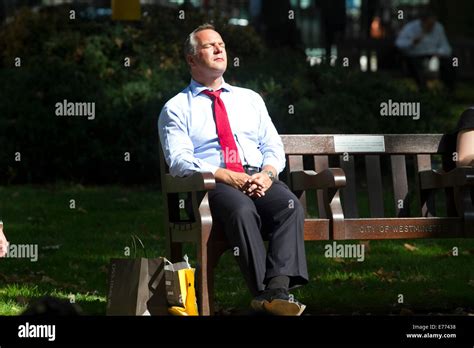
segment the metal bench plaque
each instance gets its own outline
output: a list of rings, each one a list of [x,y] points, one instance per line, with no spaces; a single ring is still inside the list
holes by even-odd
[[[335,152],[340,153],[375,152],[373,153],[385,152],[385,147],[384,136],[372,135],[338,135],[333,137],[334,141]]]

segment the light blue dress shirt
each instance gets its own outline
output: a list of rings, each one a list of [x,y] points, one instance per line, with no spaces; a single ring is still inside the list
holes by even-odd
[[[422,23],[421,20],[415,20],[408,23],[403,27],[396,40],[396,46],[408,55],[413,56],[433,55],[450,56],[452,52],[451,47],[447,39],[443,26],[438,22],[435,23],[433,30],[429,33],[423,33]],[[422,35],[423,36],[419,43],[413,46],[413,39]]]
[[[200,92],[208,88],[191,79],[190,85],[166,103],[161,112],[158,121],[159,135],[165,158],[172,176],[187,176],[197,171],[215,173],[219,167],[225,168],[213,114],[212,100],[206,95]],[[257,167],[271,165],[280,173],[284,168],[286,163],[283,145],[280,137],[271,120],[263,100],[259,94],[249,89],[232,86],[222,80],[222,85],[217,89],[222,89],[221,98],[225,105],[231,127],[236,143],[242,164]]]

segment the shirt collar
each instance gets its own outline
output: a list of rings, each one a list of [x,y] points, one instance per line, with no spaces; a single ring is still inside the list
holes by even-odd
[[[193,97],[194,97],[201,93],[202,91],[210,89],[208,87],[204,86],[193,79],[192,78],[189,86]],[[222,90],[230,92],[232,87],[232,86],[225,82],[223,77],[222,79],[222,83],[220,87],[217,89],[222,89]]]

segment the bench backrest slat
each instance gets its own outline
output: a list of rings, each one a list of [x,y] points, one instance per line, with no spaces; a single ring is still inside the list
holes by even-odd
[[[432,192],[419,192],[420,200],[421,216],[427,217],[436,216],[435,207],[435,198]],[[416,170],[419,171],[432,170],[432,163],[430,155],[416,155]]]
[[[293,155],[287,157],[287,164],[288,178],[290,178],[289,172],[293,171],[300,171],[304,170],[304,166],[303,157],[302,155]],[[303,207],[305,212],[305,216],[308,216],[307,212],[306,193],[307,192],[301,192],[298,198]]]
[[[408,183],[406,165],[406,159],[404,155],[391,155],[391,161],[392,177],[394,198],[396,217],[405,217],[410,216],[408,189]]]
[[[351,156],[341,155],[339,163],[340,167],[344,170],[346,177],[346,187],[341,190],[342,194],[342,201],[344,212],[345,217],[350,218],[356,218],[359,216],[358,209],[356,188],[356,184],[355,165],[354,156],[350,155]]]
[[[383,187],[380,163],[380,156],[376,155],[366,155],[365,158],[366,171],[370,213],[371,217],[375,218],[379,218],[384,217]]]
[[[325,207],[330,203],[326,201],[325,196],[322,190],[317,190],[317,197],[318,209],[319,217],[322,218],[328,218]],[[314,162],[315,171],[318,173],[325,170],[329,168],[329,163],[328,156],[324,156],[316,155],[318,156],[313,156]]]

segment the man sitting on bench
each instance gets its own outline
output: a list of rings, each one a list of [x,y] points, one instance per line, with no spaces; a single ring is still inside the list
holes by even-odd
[[[222,77],[227,67],[227,58],[225,45],[219,33],[208,23],[194,30],[185,41],[185,55],[192,77],[190,85],[166,103],[161,112],[158,123],[161,144],[171,175],[183,177],[196,171],[213,172],[217,187],[209,192],[209,202],[214,223],[219,223],[223,228],[249,288],[254,297],[251,305],[253,309],[277,315],[300,315],[305,307],[289,294],[289,289],[308,283],[308,276],[304,245],[304,211],[297,198],[283,182],[277,180],[277,175],[285,168],[285,155],[281,140],[269,116],[263,100],[258,94],[248,89],[229,85]],[[265,247],[263,236],[269,239],[268,251]]]

